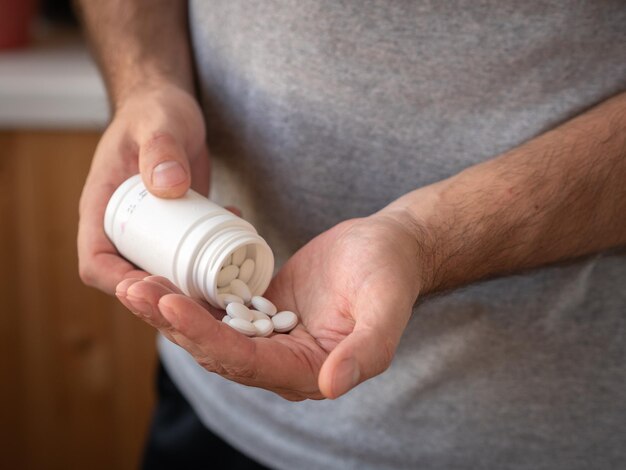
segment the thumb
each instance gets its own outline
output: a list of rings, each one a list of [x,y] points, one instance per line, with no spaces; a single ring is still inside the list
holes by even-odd
[[[318,386],[323,395],[332,399],[341,396],[360,383],[381,373],[387,369],[393,357],[397,344],[396,334],[368,326],[361,326],[357,323],[352,333],[339,343],[327,358],[321,368],[318,380]]]
[[[170,132],[162,131],[153,134],[140,144],[139,155],[139,169],[144,183],[150,192],[158,197],[169,198],[175,198],[183,196],[189,188],[191,181],[189,160],[183,146]]]

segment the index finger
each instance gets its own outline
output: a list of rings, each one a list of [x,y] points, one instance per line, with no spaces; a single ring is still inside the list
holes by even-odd
[[[288,335],[277,335],[270,338],[249,338],[238,332],[224,323],[214,319],[196,303],[183,295],[171,294],[161,297],[158,305],[161,313],[175,329],[175,336],[178,344],[192,353],[197,361],[206,368],[227,378],[243,384],[269,389],[289,390],[312,395],[319,394],[317,386],[317,374],[326,354],[304,330],[301,324]]]

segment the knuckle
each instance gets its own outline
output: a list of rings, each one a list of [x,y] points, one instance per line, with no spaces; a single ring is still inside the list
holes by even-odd
[[[256,370],[248,365],[242,366],[225,366],[224,369],[228,377],[234,377],[242,379],[255,380],[256,378]]]
[[[210,358],[202,357],[195,357],[198,364],[208,371],[221,375],[223,370],[222,366],[216,361]]]
[[[224,364],[217,360],[207,357],[200,357],[195,360],[204,368],[209,371],[229,379],[242,379],[253,380],[256,378],[256,374],[253,368],[246,366],[237,366],[228,364]]]

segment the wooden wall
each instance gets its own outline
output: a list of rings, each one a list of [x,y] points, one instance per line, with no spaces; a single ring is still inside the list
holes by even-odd
[[[77,273],[76,239],[78,198],[99,136],[95,133],[14,131],[0,133],[0,356],[0,469],[136,469],[153,402],[153,380],[155,360],[155,333],[119,305],[116,300],[82,285]]]

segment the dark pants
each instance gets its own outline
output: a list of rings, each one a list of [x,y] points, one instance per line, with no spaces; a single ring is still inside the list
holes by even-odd
[[[189,404],[176,387],[161,364],[159,364],[157,379],[158,398],[144,452],[142,468],[146,470],[173,469],[240,469],[245,470],[252,469],[257,470],[267,468],[242,454],[211,432],[202,424]]]

